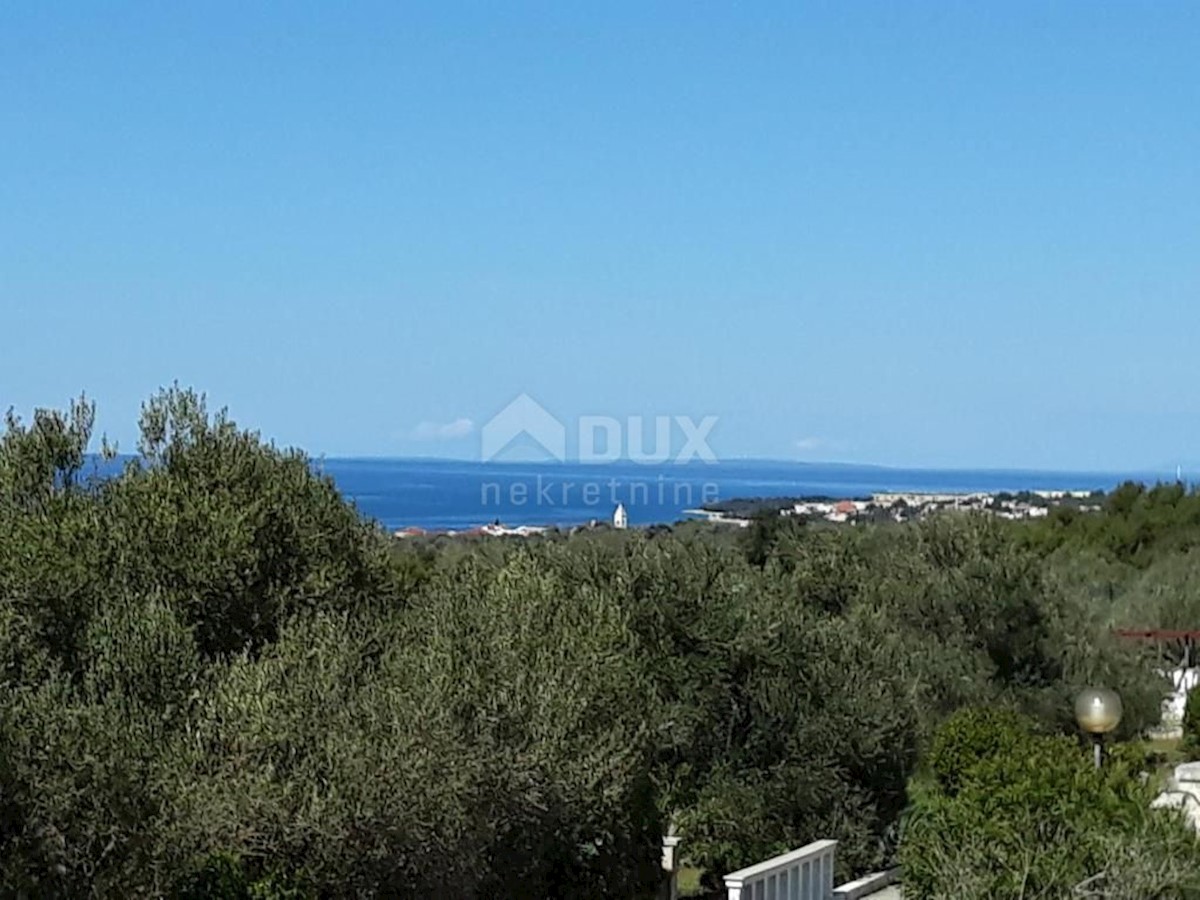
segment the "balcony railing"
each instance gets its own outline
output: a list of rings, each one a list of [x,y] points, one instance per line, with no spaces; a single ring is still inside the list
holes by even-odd
[[[834,868],[836,841],[822,840],[724,876],[724,883],[728,893],[728,900],[832,900],[834,887]]]

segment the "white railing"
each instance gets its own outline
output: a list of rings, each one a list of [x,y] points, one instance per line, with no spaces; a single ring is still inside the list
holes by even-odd
[[[898,883],[900,873],[898,867],[873,873],[836,887],[833,893],[834,900],[863,900],[886,889]]]
[[[724,876],[724,881],[728,894],[728,900],[833,900],[835,850],[837,841],[823,840]]]

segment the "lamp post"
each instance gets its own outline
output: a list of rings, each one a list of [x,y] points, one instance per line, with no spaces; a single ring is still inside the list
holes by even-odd
[[[1097,769],[1101,767],[1103,754],[1102,745],[1103,735],[1113,731],[1121,721],[1123,710],[1121,699],[1113,690],[1092,687],[1082,690],[1075,700],[1075,717],[1080,728],[1091,736],[1094,748],[1094,761]]]

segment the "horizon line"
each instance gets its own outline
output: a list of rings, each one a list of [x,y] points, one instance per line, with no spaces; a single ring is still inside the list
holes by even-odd
[[[641,461],[626,457],[602,461],[586,461],[575,459],[482,460],[470,457],[331,453],[327,454],[308,454],[313,461],[380,462],[420,462],[493,466],[563,465],[606,468],[614,464],[627,464],[649,468],[675,466],[701,469],[731,463],[767,464],[814,468],[828,467],[835,468],[895,471],[1009,473],[1084,475],[1114,475],[1145,476],[1171,473],[1171,466],[1108,469],[1048,467],[1044,468],[1016,465],[949,465],[876,463],[830,460],[803,460],[792,458],[764,456],[726,456],[712,462],[696,460],[680,463],[669,460]]]
[[[1173,483],[1171,466],[1102,469],[1049,467],[1045,468],[1017,465],[948,465],[879,463],[830,460],[806,460],[782,457],[740,455],[722,457],[713,462],[694,460],[681,463],[670,460],[644,461],[623,457],[614,460],[584,461],[577,458],[560,460],[547,458],[520,460],[503,459],[483,460],[471,457],[364,453],[313,453],[298,447],[270,444],[280,451],[300,451],[312,462],[332,461],[343,462],[400,462],[462,464],[473,466],[575,466],[602,469],[618,464],[640,466],[648,469],[674,467],[698,469],[719,467],[725,464],[755,464],[793,466],[799,468],[831,468],[901,472],[931,472],[994,473],[1091,476],[1137,476],[1141,481],[1152,475],[1160,482]],[[139,453],[118,453],[115,458],[125,460],[139,458]],[[87,457],[100,458],[100,453],[87,453]],[[1184,477],[1184,483],[1192,483]],[[1187,474],[1186,465],[1182,473]]]

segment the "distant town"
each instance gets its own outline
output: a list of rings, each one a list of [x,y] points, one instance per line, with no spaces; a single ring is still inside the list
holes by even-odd
[[[1104,495],[1101,491],[1042,490],[1015,492],[935,493],[876,493],[864,498],[837,499],[828,497],[734,499],[686,512],[717,524],[747,527],[755,515],[776,510],[780,516],[795,516],[811,521],[822,521],[834,524],[913,521],[949,510],[985,513],[1009,520],[1020,520],[1046,517],[1054,506],[1070,506],[1082,512],[1098,512]]]
[[[1105,495],[1103,491],[1040,490],[1036,491],[953,493],[913,492],[876,493],[862,498],[802,497],[738,498],[683,511],[688,517],[723,526],[748,527],[755,517],[765,513],[839,525],[916,521],[946,511],[977,512],[1009,520],[1025,520],[1046,517],[1056,506],[1068,506],[1080,512],[1099,512]],[[396,538],[444,537],[533,537],[558,528],[532,525],[507,526],[498,520],[488,524],[458,529],[432,530],[414,526],[403,527],[393,532]],[[570,532],[608,526],[619,530],[629,527],[625,506],[618,503],[610,519],[592,521],[566,529]]]

